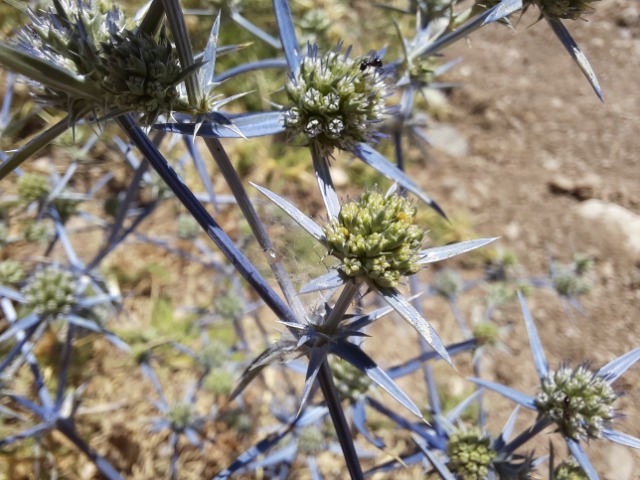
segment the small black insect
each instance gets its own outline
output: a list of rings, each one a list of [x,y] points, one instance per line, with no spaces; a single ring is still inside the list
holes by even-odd
[[[383,64],[381,59],[376,54],[372,55],[367,59],[362,61],[360,65],[360,70],[363,71],[370,67],[373,67],[377,69],[382,68]]]
[[[573,414],[571,407],[571,398],[567,395],[566,394],[563,400],[562,415],[562,419],[564,423],[569,423]]]

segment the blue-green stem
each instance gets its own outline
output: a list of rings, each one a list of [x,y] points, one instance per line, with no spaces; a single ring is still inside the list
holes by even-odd
[[[353,480],[363,480],[364,476],[353,441],[353,437],[349,426],[340,403],[339,397],[334,384],[332,374],[326,358],[320,368],[317,379],[322,391],[337,434],[350,475]]]
[[[206,138],[205,143],[215,160],[238,204],[253,233],[261,247],[269,265],[288,303],[294,311],[296,318],[301,319],[305,317],[304,309],[282,264],[277,258],[273,245],[249,198],[247,193],[231,161],[225,151],[219,139],[211,138]],[[183,14],[178,0],[162,0],[174,39],[179,59],[183,69],[191,68],[194,64],[194,58]],[[185,78],[188,99],[191,105],[198,105],[203,92],[196,75],[192,73]]]
[[[197,221],[235,268],[280,319],[289,322],[298,322],[292,311],[273,290],[264,278],[215,221],[186,185],[183,183],[151,141],[135,123],[129,114],[116,119],[119,125],[132,142],[148,160],[154,169],[189,212]]]
[[[537,420],[533,426],[527,430],[523,432],[517,437],[506,445],[502,450],[504,452],[510,454],[512,453],[545,429],[551,424],[551,421],[547,418],[544,417]]]
[[[358,285],[353,281],[348,281],[345,285],[338,299],[325,320],[322,328],[323,332],[329,335],[333,334],[337,330],[339,323],[343,320],[344,315],[351,304],[358,290]]]
[[[252,231],[261,247],[269,265],[288,303],[298,318],[303,319],[306,315],[302,305],[282,263],[277,260],[278,256],[262,222],[261,222],[238,175],[220,141],[214,138],[205,138],[205,143],[212,154],[216,162]]]

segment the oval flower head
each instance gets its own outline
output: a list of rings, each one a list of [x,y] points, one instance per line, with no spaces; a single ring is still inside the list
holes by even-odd
[[[337,218],[323,228],[330,254],[340,259],[341,263],[337,268],[348,277],[368,280],[380,287],[397,287],[401,277],[412,275],[420,269],[419,252],[426,232],[414,223],[417,210],[412,202],[396,194],[386,196],[374,190],[363,194],[360,199],[343,205]]]
[[[534,0],[530,3],[536,4],[544,15],[551,18],[575,20],[580,19],[585,14],[591,13],[594,9],[590,4],[598,0]]]
[[[325,153],[331,153],[335,147],[342,150],[353,150],[358,143],[372,141],[376,135],[372,130],[371,124],[381,121],[386,112],[385,99],[388,94],[380,66],[380,60],[368,56],[350,59],[348,50],[343,54],[337,49],[319,56],[317,46],[309,46],[308,54],[301,62],[298,70],[290,76],[285,88],[293,105],[285,114],[285,126],[292,134],[305,136],[308,144],[313,144]]]
[[[100,53],[100,61],[97,67],[100,77],[98,82],[102,89],[107,92],[107,105],[122,112],[133,110],[144,113],[143,122],[151,125],[160,114],[171,112],[179,98],[177,86],[184,77],[184,73],[180,68],[177,55],[165,33],[161,31],[158,40],[142,31],[126,31],[119,35],[114,34],[109,42],[103,43]]]

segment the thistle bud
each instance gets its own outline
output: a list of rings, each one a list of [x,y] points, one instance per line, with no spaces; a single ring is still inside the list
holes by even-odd
[[[539,415],[547,417],[557,425],[560,432],[565,436],[577,441],[600,437],[604,428],[608,427],[614,416],[613,404],[617,397],[614,391],[605,378],[594,373],[584,366],[580,366],[575,369],[564,367],[549,373],[547,377],[542,380],[541,390],[536,397],[535,402]]]
[[[592,3],[600,0],[535,0],[542,13],[550,18],[576,20],[581,18],[586,14],[593,12]]]
[[[570,457],[562,462],[555,468],[553,476],[554,480],[588,480],[589,477],[587,475],[574,458]]]
[[[399,195],[384,196],[376,191],[364,193],[359,200],[344,205],[337,218],[324,228],[330,254],[341,260],[339,268],[345,276],[368,279],[381,288],[397,286],[401,276],[411,275],[419,271],[418,255],[424,236],[424,231],[414,223],[417,210],[414,204]]]
[[[371,385],[371,381],[369,377],[348,362],[335,360],[330,363],[333,376],[335,380],[336,387],[343,398],[348,398],[354,400],[366,393]]]
[[[18,195],[21,201],[27,203],[31,203],[37,201],[41,202],[45,200],[51,191],[51,187],[49,179],[46,175],[35,173],[26,173],[18,179],[17,185]]]
[[[107,93],[107,105],[125,111],[138,111],[144,114],[143,123],[152,123],[158,115],[170,112],[179,96],[176,86],[182,78],[177,56],[164,32],[161,32],[158,41],[152,36],[140,30],[134,32],[126,30],[121,34],[113,34],[109,42],[103,43],[100,53],[100,63],[96,66],[100,76],[98,83]]]
[[[0,262],[0,285],[13,285],[17,284],[23,280],[26,275],[24,270],[21,264],[14,260],[7,260]]]
[[[55,266],[49,266],[35,273],[28,283],[23,289],[22,292],[26,300],[26,306],[39,315],[49,315],[56,316],[60,314],[69,312],[76,302],[76,281],[72,274]]]
[[[285,113],[285,125],[292,134],[305,136],[309,144],[314,144],[324,152],[329,153],[335,148],[343,150],[351,150],[357,143],[371,141],[376,136],[372,129],[372,124],[381,121],[386,111],[385,100],[387,92],[381,71],[368,57],[350,59],[348,53],[341,54],[337,51],[331,51],[319,57],[317,47],[309,47],[308,56],[303,59],[297,72],[292,75],[285,88],[293,106]]]
[[[172,430],[179,432],[183,431],[191,425],[196,419],[196,413],[193,406],[188,403],[179,403],[172,406],[167,414],[167,418],[171,423]]]
[[[449,459],[447,466],[452,472],[457,474],[457,478],[464,480],[481,480],[486,479],[489,473],[489,469],[496,458],[496,453],[491,447],[491,440],[489,436],[484,434],[479,428],[473,428],[469,430],[459,430],[453,433],[450,437],[447,446],[447,452]]]

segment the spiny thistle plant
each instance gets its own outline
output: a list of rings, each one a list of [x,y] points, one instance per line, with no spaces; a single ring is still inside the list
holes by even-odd
[[[427,266],[485,246],[496,238],[464,239],[424,248],[429,235],[417,212],[428,206],[447,223],[444,211],[405,169],[406,137],[428,140],[423,128],[434,120],[421,109],[416,98],[437,90],[444,99],[444,85],[437,80],[456,63],[440,63],[445,49],[490,22],[507,23],[510,14],[536,5],[601,99],[602,94],[593,70],[561,21],[580,19],[592,9],[590,0],[500,0],[467,5],[453,1],[409,2],[408,8],[384,7],[393,13],[378,18],[397,31],[397,44],[387,48],[376,34],[364,45],[322,51],[317,44],[301,46],[289,1],[275,0],[266,31],[251,23],[252,6],[236,0],[212,4],[217,14],[202,51],[194,51],[182,6],[175,0],[155,1],[133,16],[104,1],[54,0],[53,5],[26,11],[29,23],[0,46],[0,66],[10,72],[0,117],[0,133],[9,124],[17,76],[30,87],[41,112],[57,111],[61,116],[20,148],[0,153],[0,180],[17,173],[15,195],[0,196],[2,260],[0,274],[2,414],[11,418],[0,444],[45,447],[61,436],[85,455],[104,479],[120,480],[132,470],[114,466],[110,451],[100,456],[75,429],[85,419],[75,414],[85,386],[70,373],[85,359],[73,359],[88,332],[135,356],[135,364],[155,393],[152,402],[161,415],[150,419],[151,431],[169,445],[171,459],[150,462],[173,480],[182,476],[183,439],[203,453],[218,435],[209,435],[220,421],[240,436],[255,437],[268,411],[280,422],[235,460],[216,454],[217,480],[259,471],[266,478],[284,478],[304,460],[313,478],[323,478],[316,456],[329,449],[342,452],[344,478],[363,479],[366,454],[355,441],[352,426],[377,450],[390,451],[388,437],[407,435],[415,451],[370,471],[387,471],[420,462],[423,471],[446,479],[529,478],[544,459],[523,448],[548,427],[555,428],[589,480],[599,479],[580,443],[601,438],[640,449],[640,440],[612,429],[618,418],[612,384],[640,358],[639,347],[594,372],[583,366],[550,371],[526,306],[520,297],[540,385],[534,397],[480,378],[470,379],[479,388],[451,412],[443,413],[432,361],[443,359],[453,366],[455,356],[473,351],[473,371],[479,375],[480,356],[497,342],[500,329],[492,315],[514,298],[516,285],[550,287],[569,299],[585,292],[578,280],[588,269],[589,261],[577,258],[567,272],[555,270],[541,282],[518,275],[511,256],[496,257],[479,282],[463,282],[453,270],[442,270],[428,286],[420,275]],[[141,242],[203,270],[214,293],[202,303],[181,306],[185,324],[162,293],[156,268],[147,271],[156,303],[151,321],[169,323],[162,336],[123,332],[131,346],[108,328],[107,315],[117,312],[121,285],[135,282],[135,271],[110,275],[104,259]],[[248,194],[224,138],[240,142],[269,136],[293,151],[315,176],[323,209],[313,219],[281,194],[251,183],[271,204],[261,204]],[[96,176],[77,174],[81,164],[74,154],[63,166],[58,158],[46,174],[25,173],[20,166],[30,157],[77,127],[96,132],[81,150],[87,154],[99,140],[122,160],[116,170],[127,172],[116,196],[105,199],[101,191],[115,178],[110,166]],[[290,247],[274,243],[255,206],[268,210],[274,204],[318,244],[326,270],[299,288],[282,259]],[[494,390],[537,413],[535,424],[511,440],[517,409],[495,440],[485,433],[486,406],[483,388]],[[371,184],[357,194],[335,180],[333,156],[345,153],[364,163],[392,185],[386,193]],[[47,265],[26,276],[19,261],[5,259],[18,241],[11,234],[28,213],[35,227],[22,229],[28,239],[47,242],[28,246],[33,258],[47,257]],[[238,77],[258,71],[268,79],[269,111],[243,111],[241,102],[225,107],[246,95]],[[394,312],[412,328],[406,333],[403,323],[391,326],[400,342],[385,340],[380,364],[367,351],[371,325]],[[435,331],[445,320],[430,320],[429,297],[444,297],[460,327],[461,341],[446,344]],[[470,329],[457,301],[477,284],[490,290],[487,312]],[[243,45],[218,45],[222,32],[235,39],[239,32],[267,45],[274,58],[243,58]],[[217,222],[238,208],[265,258],[249,260],[244,230]],[[300,26],[319,37],[331,27],[331,10],[308,10]],[[396,379],[421,370],[429,400],[415,399],[416,391],[403,391]],[[165,237],[145,229],[147,222],[169,212],[183,212]],[[385,369],[382,363],[417,337],[419,353],[409,361]],[[259,340],[265,343],[234,385],[231,378],[239,355],[249,355]],[[175,386],[177,369],[189,380],[182,399],[170,402],[162,384]],[[387,418],[393,434],[378,437],[366,420],[368,410]],[[60,350],[55,366],[42,354],[44,339],[52,336]],[[459,429],[461,413],[472,404],[479,414],[475,425]],[[275,342],[262,321],[267,308],[283,333]],[[79,201],[108,203],[109,215],[100,215]],[[260,387],[255,380],[268,367],[278,371]],[[219,55],[232,56],[232,67],[220,72]],[[272,400],[269,408],[251,407],[255,397]],[[204,397],[212,406],[204,416],[197,413]],[[147,186],[153,197],[140,202],[137,193]],[[176,351],[191,358],[188,368],[175,359]],[[102,241],[88,243],[84,234],[97,231]],[[406,15],[416,24],[410,36],[405,35]],[[195,171],[204,193],[192,186],[190,172]],[[392,396],[391,407],[378,394],[380,389]],[[207,160],[217,163],[214,183]],[[51,224],[51,236],[35,229]],[[134,397],[127,383],[121,395]],[[199,337],[200,351],[189,348]],[[197,234],[203,231],[215,248]]]

